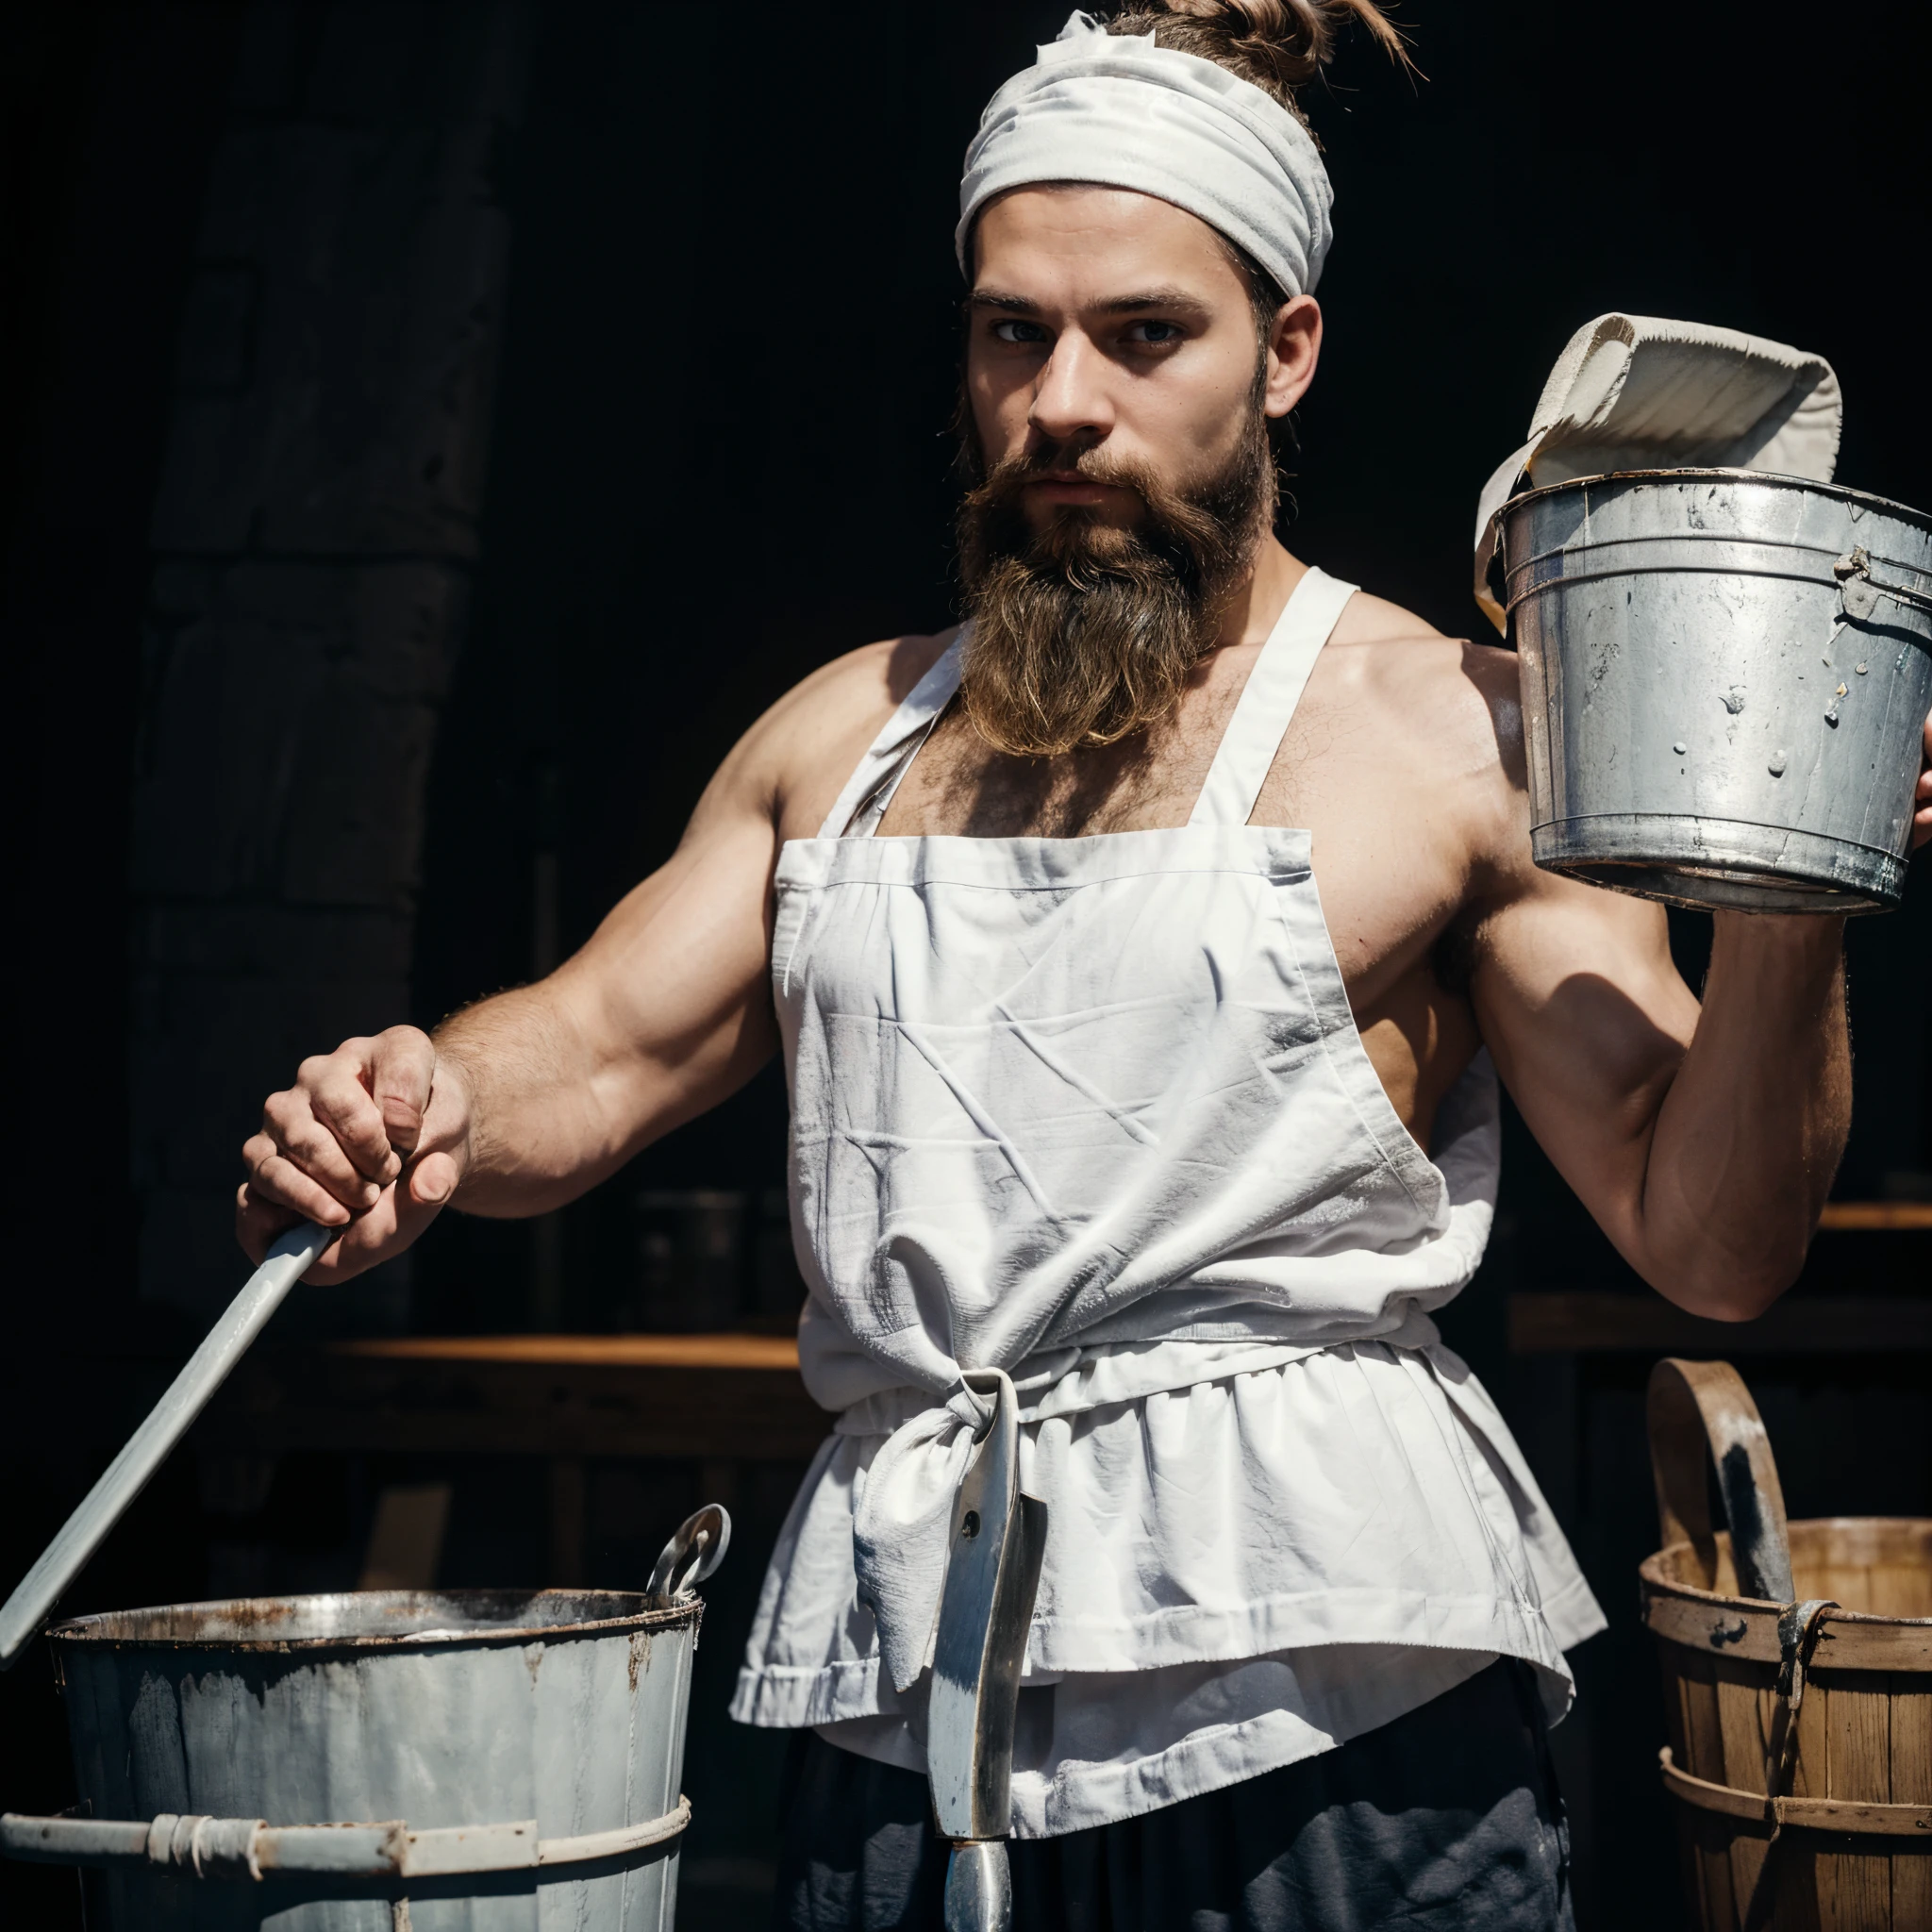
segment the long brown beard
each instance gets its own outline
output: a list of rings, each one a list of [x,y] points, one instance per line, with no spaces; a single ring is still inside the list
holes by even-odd
[[[961,701],[977,735],[1000,752],[1037,757],[1112,744],[1164,721],[1175,711],[1191,673],[1214,642],[1225,603],[1252,568],[1257,542],[1274,522],[1277,483],[1258,395],[1239,447],[1221,472],[1201,485],[1178,491],[1143,468],[1093,453],[1053,449],[1007,458],[976,483],[961,503],[958,523],[961,572],[971,626],[962,666]],[[1056,468],[1136,491],[1146,512],[1133,528],[1111,525],[1085,508],[1064,507],[1038,530],[1026,517],[1021,492],[1028,480]],[[969,441],[968,472],[980,469]]]

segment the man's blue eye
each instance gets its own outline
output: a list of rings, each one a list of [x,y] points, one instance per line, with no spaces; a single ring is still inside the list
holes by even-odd
[[[1004,319],[994,324],[993,332],[998,340],[1011,343],[1034,343],[1045,340],[1044,332],[1037,324],[1010,319]]]
[[[1177,325],[1168,322],[1151,320],[1132,325],[1132,332],[1137,332],[1139,340],[1153,344],[1160,344],[1178,339],[1182,332]]]

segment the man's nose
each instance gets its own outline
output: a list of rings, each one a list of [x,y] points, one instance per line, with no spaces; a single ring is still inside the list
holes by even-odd
[[[1057,443],[1091,443],[1104,438],[1114,425],[1107,362],[1083,337],[1069,329],[1059,336],[1037,380],[1028,420],[1030,427],[1041,437]]]

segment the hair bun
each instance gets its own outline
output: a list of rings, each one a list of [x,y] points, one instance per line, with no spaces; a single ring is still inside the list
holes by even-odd
[[[1139,35],[1153,31],[1158,45],[1208,58],[1263,88],[1301,117],[1293,92],[1314,78],[1329,61],[1342,29],[1358,22],[1398,63],[1410,65],[1403,38],[1374,0],[1131,0],[1108,25],[1111,33]]]

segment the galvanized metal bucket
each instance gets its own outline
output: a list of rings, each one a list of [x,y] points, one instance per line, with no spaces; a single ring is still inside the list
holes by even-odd
[[[1932,706],[1932,520],[1915,510],[1836,486],[1740,470],[1673,470],[1592,476],[1524,493],[1503,511],[1503,561],[1510,637],[1520,655],[1536,864],[1615,889],[1683,905],[1763,911],[1867,912],[1894,907],[1904,888],[1924,723]]]
[[[674,1923],[679,1839],[690,1815],[680,1787],[691,1665],[703,1605],[676,1588],[724,1553],[723,1512],[705,1510],[681,1531],[690,1566],[660,1561],[656,1592],[365,1592],[179,1606],[80,1618],[48,1631],[66,1701],[81,1807],[67,1818],[0,1820],[7,1853],[89,1866],[89,1924],[124,1932],[184,1926],[254,1932],[667,1932]],[[708,1550],[688,1531],[712,1522]]]

